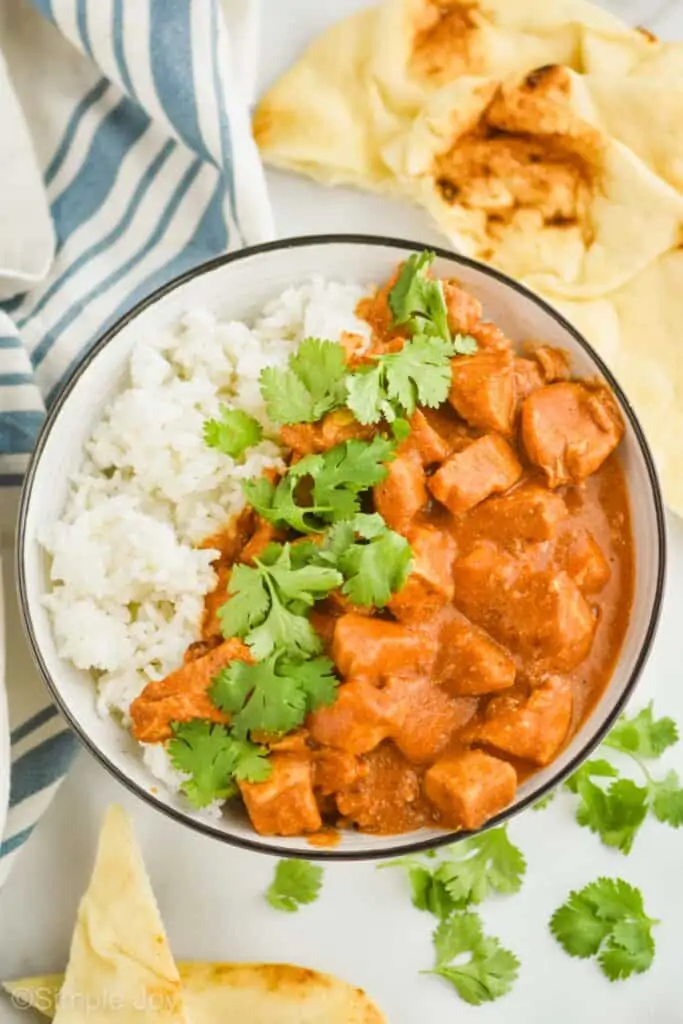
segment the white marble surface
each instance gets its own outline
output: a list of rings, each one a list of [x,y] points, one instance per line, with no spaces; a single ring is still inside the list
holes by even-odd
[[[522,971],[514,992],[503,1001],[476,1009],[465,1006],[443,983],[417,974],[430,966],[432,918],[413,910],[400,875],[365,865],[329,866],[321,899],[295,916],[275,913],[262,899],[274,863],[265,857],[238,852],[188,832],[132,798],[84,753],[24,852],[0,898],[0,978],[63,969],[77,902],[87,881],[97,829],[107,803],[121,801],[133,814],[174,950],[179,957],[201,959],[288,960],[332,971],[370,990],[393,1024],[427,1024],[443,1020],[542,1024],[551,1019],[558,1024],[619,1022],[625,1024],[676,1024],[683,1021],[683,1001],[680,997],[680,937],[683,920],[683,887],[680,883],[683,835],[656,823],[646,824],[629,858],[601,847],[596,838],[573,823],[569,796],[541,813],[527,813],[511,825],[512,837],[525,849],[529,862],[528,880],[520,895],[487,904],[482,912],[488,928],[521,956]],[[659,918],[656,964],[646,976],[610,986],[592,963],[570,960],[548,936],[547,920],[569,891],[602,874],[619,875],[641,887],[651,916]],[[280,234],[354,230],[397,234],[437,242],[421,214],[400,205],[345,191],[330,192],[283,174],[268,175]],[[683,523],[669,519],[670,554],[667,596],[661,628],[635,703],[655,698],[657,709],[683,722],[683,629]],[[363,5],[362,0],[264,0],[262,86],[290,63],[308,39],[331,20]],[[683,1],[660,4],[645,0],[613,0],[612,10],[672,37],[683,37]],[[25,1021],[28,1017],[0,998],[0,1024]],[[662,764],[683,771],[683,746]]]

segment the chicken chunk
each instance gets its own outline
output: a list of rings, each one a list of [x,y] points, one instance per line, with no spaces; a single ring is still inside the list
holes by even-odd
[[[451,359],[452,377],[449,401],[461,417],[473,426],[486,431],[490,430],[509,435],[512,431],[516,407],[516,395],[512,356],[504,351],[485,351],[469,356]]]
[[[471,552],[454,563],[455,603],[466,616],[512,650],[532,660],[547,660],[550,667],[569,670],[585,658],[591,647],[596,624],[592,611],[578,587],[565,571],[546,570],[536,571],[525,562],[514,558],[489,543],[480,543]]]
[[[422,620],[426,614],[431,614],[453,599],[454,588],[452,577],[452,567],[455,556],[455,542],[447,532],[424,526],[410,528],[407,537],[413,552],[412,570],[403,588],[391,598],[387,606],[397,618],[406,622]]]
[[[272,772],[268,779],[261,783],[240,782],[239,787],[250,819],[256,831],[262,835],[273,835],[290,836],[319,831],[323,823],[313,790],[313,774],[311,761],[308,757],[295,754],[277,753],[270,757]]]
[[[375,427],[360,424],[348,409],[339,409],[329,413],[316,423],[303,423],[281,426],[280,433],[283,443],[298,456],[324,452],[337,445],[352,439],[368,440],[375,434]]]
[[[440,635],[440,647],[435,666],[434,675],[450,693],[456,696],[475,696],[507,689],[514,684],[516,673],[515,664],[507,652],[482,631],[463,619],[453,619],[445,624]]]
[[[412,763],[428,763],[434,761],[443,751],[455,733],[469,722],[476,712],[476,701],[471,699],[459,699],[451,697],[446,690],[427,677],[397,677],[389,680],[381,692],[386,703],[386,715],[390,728],[389,736]]]
[[[603,589],[611,575],[609,564],[595,539],[589,531],[585,530],[570,537],[566,552],[565,569],[583,593],[590,594],[597,593]]]
[[[324,797],[348,788],[357,782],[365,772],[365,767],[359,758],[344,750],[325,747],[313,752],[314,778],[314,786]]]
[[[522,699],[503,697],[492,700],[487,709],[485,722],[477,729],[476,736],[479,741],[515,757],[543,766],[551,762],[565,741],[571,722],[573,701],[570,681],[561,677],[556,677],[533,690],[528,698]]]
[[[484,321],[471,328],[469,332],[475,339],[482,350],[490,351],[509,352],[512,348],[512,342],[502,330],[491,322]]]
[[[447,442],[434,428],[429,422],[422,410],[416,409],[409,421],[411,429],[411,433],[401,446],[401,450],[416,450],[424,466],[442,462],[448,455],[451,449]]]
[[[340,813],[364,831],[379,833],[396,833],[417,829],[426,823],[426,809],[421,798],[419,780],[415,770],[392,744],[383,744],[364,757],[365,771],[355,784],[337,794],[336,801]]]
[[[513,361],[513,370],[517,403],[523,402],[527,397],[546,383],[540,364],[533,359],[529,358],[515,357]]]
[[[253,661],[250,651],[240,640],[234,638],[225,641],[202,657],[188,662],[161,681],[149,683],[131,705],[132,733],[139,742],[155,743],[164,741],[172,737],[171,722],[184,722],[199,718],[224,723],[227,717],[215,707],[207,695],[207,690],[214,676],[234,659],[249,663]]]
[[[332,647],[332,657],[343,676],[378,681],[388,676],[400,673],[429,672],[436,656],[436,640],[432,635],[416,630],[411,630],[400,624],[348,613],[337,620]]]
[[[385,479],[373,489],[375,509],[380,513],[391,528],[401,533],[405,532],[416,515],[425,504],[428,498],[426,487],[426,478],[419,453],[415,449],[401,452],[388,466],[388,473]]]
[[[465,513],[492,494],[506,491],[516,483],[522,474],[522,467],[512,449],[501,436],[489,434],[473,442],[467,447],[451,456],[429,480],[428,485],[431,493],[455,515]]]
[[[517,777],[514,768],[508,763],[478,750],[470,750],[437,762],[425,773],[424,786],[427,797],[440,811],[443,825],[456,829],[476,830],[511,803],[516,793]]]
[[[443,289],[448,318],[448,325],[452,333],[458,333],[471,334],[480,322],[483,311],[481,302],[454,281],[443,280]]]
[[[311,737],[318,743],[343,750],[354,755],[365,753],[373,749],[389,736],[390,727],[386,718],[383,692],[364,680],[348,682],[339,687],[337,698],[332,705],[320,708],[308,716],[307,723]]]
[[[567,506],[560,495],[535,485],[522,485],[504,496],[491,499],[483,503],[472,513],[469,524],[473,534],[513,546],[526,542],[540,542],[549,540],[556,536],[558,525],[568,517]]]
[[[624,431],[622,419],[614,400],[605,388],[592,389],[575,382],[563,382],[549,385],[536,391],[525,400],[522,410],[522,439],[529,458],[545,472],[550,487],[555,487],[584,479],[598,469],[619,443]]]
[[[568,380],[570,376],[570,368],[569,357],[564,351],[543,345],[533,347],[530,354],[535,358],[541,368],[546,382],[550,383],[556,381]]]

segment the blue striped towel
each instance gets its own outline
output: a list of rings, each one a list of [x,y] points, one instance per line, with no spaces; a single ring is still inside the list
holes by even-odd
[[[7,622],[7,684],[12,747],[10,810],[0,846],[0,885],[75,754],[75,742],[49,703],[21,639],[9,565],[17,490],[44,414],[66,376],[97,337],[143,295],[197,263],[224,251],[270,237],[272,228],[261,164],[249,131],[250,76],[255,68],[254,0],[30,0],[3,6],[0,19],[0,120],[4,133],[0,168],[0,522]]]

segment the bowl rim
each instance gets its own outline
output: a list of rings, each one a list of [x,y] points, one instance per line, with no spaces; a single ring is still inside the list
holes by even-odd
[[[134,795],[178,823],[234,847],[271,856],[322,861],[360,861],[381,860],[436,849],[502,825],[553,791],[589,757],[608,733],[630,699],[651,651],[661,616],[666,571],[667,549],[664,504],[653,455],[634,409],[608,367],[586,339],[561,313],[524,285],[493,267],[444,248],[397,237],[352,233],[293,236],[251,246],[204,261],[152,291],[109,327],[71,370],[51,406],[37,438],[22,487],[16,537],[16,581],[23,628],[34,660],[51,696],[65,720],[91,755]],[[657,572],[653,602],[644,636],[631,674],[601,727],[591,734],[575,757],[534,792],[492,818],[476,832],[450,831],[426,840],[406,838],[415,833],[397,834],[394,845],[380,850],[339,850],[312,846],[306,851],[233,835],[168,804],[125,774],[89,736],[69,708],[47,666],[38,645],[34,631],[24,561],[28,510],[41,457],[53,426],[81,375],[120,331],[147,309],[187,282],[226,265],[264,253],[327,244],[380,247],[414,252],[433,251],[437,257],[475,269],[535,303],[566,331],[593,362],[608,383],[632,429],[645,465],[656,522]]]

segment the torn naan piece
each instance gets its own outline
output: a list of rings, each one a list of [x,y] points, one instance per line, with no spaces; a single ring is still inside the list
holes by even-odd
[[[55,1024],[141,1024],[152,1016],[161,1024],[189,1024],[183,1005],[180,976],[170,949],[148,876],[128,817],[121,807],[113,806],[108,809],[102,828],[92,878],[79,907],[67,968],[55,1013]]]
[[[527,281],[532,288],[568,298],[595,298],[622,285],[659,256],[678,245],[683,235],[683,197],[648,168],[634,153],[599,128],[585,79],[562,67],[547,66],[502,84],[490,79],[463,78],[435,94],[405,137],[385,148],[385,158],[414,197],[423,204],[457,249]]]
[[[585,0],[553,0],[547,4],[534,0],[387,0],[378,6],[364,10],[332,26],[310,45],[298,62],[268,90],[259,103],[253,122],[254,135],[267,164],[297,171],[328,184],[350,184],[400,195],[401,188],[382,158],[382,150],[392,139],[406,131],[431,95],[441,87],[464,76],[502,77],[523,74],[548,63],[563,64],[582,72],[585,39],[589,34],[607,42],[628,40],[637,33],[614,16]]]
[[[330,975],[286,964],[230,964],[187,962],[178,964],[190,1024],[319,1024],[386,1024],[385,1017],[364,992]],[[54,1016],[56,1002],[63,980],[62,975],[46,975],[5,983],[4,988],[17,1001],[34,1008],[47,1017]]]

